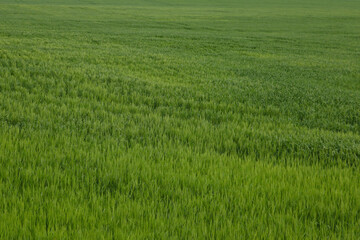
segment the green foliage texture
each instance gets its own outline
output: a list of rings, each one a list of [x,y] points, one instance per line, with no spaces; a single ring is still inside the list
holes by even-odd
[[[0,0],[0,239],[360,239],[360,2],[348,0],[178,0]]]

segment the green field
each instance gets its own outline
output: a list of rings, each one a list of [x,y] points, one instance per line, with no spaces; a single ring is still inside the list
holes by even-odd
[[[0,239],[339,239],[360,239],[360,1],[339,0],[64,0],[0,0]]]

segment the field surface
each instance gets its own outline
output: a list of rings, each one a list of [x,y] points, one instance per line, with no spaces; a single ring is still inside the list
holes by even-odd
[[[360,239],[360,1],[341,0],[113,0],[0,0],[0,239],[337,239]]]

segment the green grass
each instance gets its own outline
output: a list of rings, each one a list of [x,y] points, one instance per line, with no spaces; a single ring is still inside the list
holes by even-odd
[[[259,0],[255,1],[185,0],[118,0],[0,0],[0,239],[305,239],[360,239],[360,2],[333,0]]]

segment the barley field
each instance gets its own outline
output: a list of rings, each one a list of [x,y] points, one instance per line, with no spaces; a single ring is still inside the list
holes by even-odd
[[[0,0],[0,239],[360,239],[360,1],[354,0],[74,0]]]

